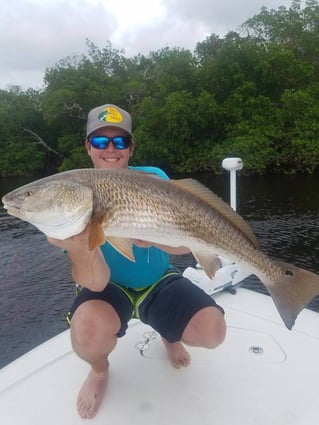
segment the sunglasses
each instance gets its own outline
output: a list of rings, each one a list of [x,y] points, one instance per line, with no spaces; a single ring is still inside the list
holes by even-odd
[[[98,136],[91,136],[89,139],[90,144],[96,149],[106,149],[109,145],[111,141],[116,149],[122,150],[126,149],[130,146],[132,142],[132,138],[128,136],[118,136],[112,137],[102,136],[96,135]]]

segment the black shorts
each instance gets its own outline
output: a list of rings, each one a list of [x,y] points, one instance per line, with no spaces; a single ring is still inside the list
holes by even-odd
[[[128,321],[133,317],[137,317],[143,322],[149,325],[168,341],[173,342],[180,341],[185,328],[193,316],[200,310],[206,307],[212,306],[218,308],[223,314],[224,311],[210,296],[179,273],[175,272],[168,272],[160,281],[151,287],[141,291],[123,288],[116,284],[110,282],[102,292],[94,292],[84,288],[80,292],[73,304],[70,311],[70,319],[77,308],[83,303],[90,300],[102,300],[112,305],[121,320],[121,327],[118,333],[119,338],[124,335],[128,325]]]

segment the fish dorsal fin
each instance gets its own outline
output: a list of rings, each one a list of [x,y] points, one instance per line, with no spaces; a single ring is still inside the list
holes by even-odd
[[[89,232],[89,237],[88,241],[89,245],[89,250],[93,250],[104,243],[105,241],[105,237],[103,228],[101,223],[99,222],[92,222],[88,224]]]
[[[109,242],[112,247],[129,260],[135,263],[135,259],[132,248],[132,243],[130,239],[121,238],[115,237],[107,237],[107,241]]]
[[[256,248],[258,247],[258,243],[255,236],[253,232],[249,226],[239,214],[234,211],[231,207],[218,196],[205,186],[197,181],[193,179],[181,179],[179,180],[170,180],[170,184],[171,183],[185,191],[190,193],[214,209],[220,214],[228,220],[240,231],[245,235]]]

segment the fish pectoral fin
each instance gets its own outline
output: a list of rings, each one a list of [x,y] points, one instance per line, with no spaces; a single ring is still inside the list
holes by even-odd
[[[279,280],[268,285],[265,284],[287,328],[291,330],[299,313],[314,297],[319,295],[319,275],[316,274],[283,262],[276,262],[281,266],[283,271],[282,276]]]
[[[133,262],[135,262],[135,258],[133,252],[132,245],[132,241],[129,239],[113,237],[107,237],[107,241],[112,245],[112,247],[129,260]]]
[[[93,250],[104,243],[105,241],[105,236],[103,228],[101,223],[99,222],[92,222],[88,225],[89,229],[89,237],[88,241],[89,245],[89,251]]]
[[[212,279],[215,275],[216,271],[221,267],[221,262],[217,255],[205,252],[206,253],[196,253],[192,252],[193,255],[197,261],[203,269],[209,278]]]

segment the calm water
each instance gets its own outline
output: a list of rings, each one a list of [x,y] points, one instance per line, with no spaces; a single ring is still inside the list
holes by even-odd
[[[0,368],[40,343],[67,328],[65,316],[74,296],[74,290],[67,256],[58,249],[48,244],[44,235],[28,224],[9,216],[0,206],[0,268],[1,272],[0,289]],[[250,177],[241,176],[238,180],[238,211],[248,221],[255,233],[263,250],[272,256],[292,263],[315,272],[319,274],[319,264],[318,260],[319,248],[319,176],[284,176]],[[229,201],[229,176],[225,175],[216,177],[204,175],[196,177],[211,188],[225,200]],[[24,177],[19,179],[0,179],[0,195],[28,182]],[[254,290],[264,291],[263,287],[256,278],[250,278],[245,285]],[[173,259],[182,269],[192,260],[190,255]],[[308,306],[319,312],[319,298]]]

